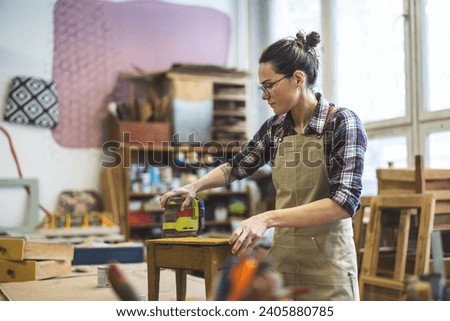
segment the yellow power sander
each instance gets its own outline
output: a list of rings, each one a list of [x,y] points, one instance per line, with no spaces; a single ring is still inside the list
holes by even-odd
[[[165,210],[163,215],[162,236],[167,237],[197,236],[205,229],[205,208],[204,201],[194,197],[189,207],[181,211],[181,206],[185,198],[180,196],[176,196],[168,199],[165,205]]]

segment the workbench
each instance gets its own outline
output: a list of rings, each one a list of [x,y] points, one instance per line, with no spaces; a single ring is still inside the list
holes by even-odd
[[[84,272],[80,272],[74,271],[78,266],[73,266],[73,272],[66,276],[36,281],[14,282],[5,282],[0,284],[0,300],[23,301],[117,301],[119,298],[111,287],[105,288],[97,287],[97,266],[85,266],[90,271]],[[125,273],[136,290],[142,297],[143,300],[147,300],[147,265],[144,261],[143,263],[121,264],[120,267]],[[175,272],[170,269],[162,269],[160,275],[160,286],[159,301],[176,301],[176,293]],[[205,291],[205,284],[203,279],[192,275],[187,275],[187,285],[186,300],[202,301],[206,300]]]

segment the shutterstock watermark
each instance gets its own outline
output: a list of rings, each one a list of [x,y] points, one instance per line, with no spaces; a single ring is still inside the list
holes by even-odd
[[[194,134],[188,136],[186,141],[180,141],[179,134],[174,134],[172,141],[161,141],[156,143],[152,141],[143,142],[131,139],[131,133],[124,132],[122,141],[112,140],[105,142],[102,146],[102,167],[119,167],[129,168],[131,163],[136,163],[146,165],[169,165],[181,168],[199,168],[212,165],[218,162],[222,162],[233,157],[247,143],[240,141],[231,141],[224,144],[218,141],[211,140],[204,142],[196,141]]]
[[[124,132],[122,141],[111,140],[104,143],[102,147],[102,167],[120,167],[129,168],[132,162],[149,166],[168,165],[180,168],[199,168],[217,165],[231,159],[247,145],[248,141],[240,141],[236,140],[225,143],[212,140],[204,142],[196,141],[193,134],[188,136],[186,141],[180,141],[179,134],[175,134],[171,141],[161,141],[157,143],[153,141],[143,142],[131,139],[131,133]],[[323,144],[317,141],[310,141],[300,144],[289,141],[278,143],[274,140],[270,144],[269,158],[260,145],[255,144],[254,149],[246,153],[240,161],[242,167],[251,170],[252,168],[256,169],[268,162],[271,158],[271,167],[280,166],[287,168],[295,168],[299,167],[316,168],[322,166],[325,161],[327,167],[335,167],[344,168],[347,164],[342,154],[335,153],[330,157],[323,157],[326,153]],[[274,157],[276,152],[278,157]],[[336,141],[331,143],[335,145]]]

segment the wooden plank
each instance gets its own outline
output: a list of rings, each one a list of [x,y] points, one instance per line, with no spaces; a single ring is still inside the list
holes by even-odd
[[[362,283],[367,284],[375,285],[401,291],[403,291],[405,287],[403,282],[397,280],[393,280],[388,278],[382,277],[366,276],[362,276],[361,279]]]
[[[367,208],[370,211],[369,205],[370,206],[371,197],[367,196],[362,196],[360,199],[361,207],[355,215],[353,219],[354,239],[356,249],[357,257],[358,267],[361,267],[364,245],[365,233],[367,225],[365,221],[365,213]]]
[[[41,280],[61,276],[67,275],[71,273],[71,265],[70,261],[63,261],[50,260],[46,261],[36,261],[36,280]]]
[[[376,271],[377,257],[376,253],[379,246],[380,236],[380,229],[376,226],[380,225],[378,223],[381,219],[381,211],[378,206],[377,201],[378,197],[373,197],[371,201],[370,208],[370,218],[369,223],[367,227],[366,234],[366,240],[364,250],[364,255],[362,259],[361,275],[373,275]]]
[[[437,201],[444,201],[449,200],[450,202],[450,189],[446,190],[427,190],[428,193],[431,193],[435,195]]]
[[[26,241],[25,239],[17,238],[0,238],[0,259],[4,260],[21,261],[25,259],[48,260],[72,260],[74,255],[74,246],[70,244],[54,243],[40,242]]]
[[[450,214],[450,201],[437,201],[436,204],[435,209],[435,213],[436,215],[441,214]]]
[[[206,101],[212,99],[213,95],[213,82],[206,80],[199,81],[193,80],[184,80],[178,79],[173,81],[174,91],[174,96],[179,99],[187,101]]]
[[[450,180],[450,170],[448,169],[439,169],[425,168],[424,171],[425,180],[427,181],[430,180],[430,181],[435,180]]]
[[[0,259],[3,260],[22,260],[24,259],[24,255],[25,239],[15,238],[0,238]]]
[[[127,241],[129,238],[129,229],[127,228],[128,224],[128,199],[129,187],[127,182],[128,178],[128,168],[117,167],[113,169],[112,173],[112,177],[114,189],[114,192],[117,198],[118,216],[118,222],[122,234],[126,235]]]
[[[28,241],[25,243],[24,254],[24,259],[45,260],[57,260],[72,261],[74,256],[74,245],[70,244],[39,242],[34,242]]]
[[[442,180],[426,180],[425,185],[425,189],[426,191],[439,190],[450,190],[450,180],[444,180],[440,179]]]
[[[431,232],[433,227],[434,221],[435,200],[434,195],[430,194],[424,197],[421,209],[419,227],[417,244],[416,255],[416,259],[414,272],[417,275],[428,273],[429,264],[430,260],[431,244]]]
[[[376,173],[378,180],[387,181],[413,182],[415,182],[415,173],[413,169],[378,169],[377,168]]]
[[[404,281],[407,256],[408,245],[410,228],[411,216],[411,212],[407,210],[402,210],[400,218],[397,243],[396,255],[393,279],[400,281]]]
[[[422,194],[399,194],[394,197],[386,195],[387,196],[381,196],[377,197],[377,201],[378,205],[382,208],[400,209],[404,209],[406,208],[410,209],[415,208],[420,208],[422,205]]]
[[[105,168],[102,170],[101,177],[102,186],[104,197],[104,202],[105,208],[112,216],[114,223],[119,225],[120,220],[119,217],[119,211],[116,192],[116,189],[114,185],[113,174],[114,168]]]
[[[0,282],[17,282],[39,280],[66,275],[71,272],[71,266],[70,261],[58,261],[54,260],[40,261],[31,260],[17,261],[12,261],[0,260]]]
[[[421,155],[416,155],[415,158],[415,183],[416,189],[415,187],[415,192],[419,193],[423,193],[425,190],[425,182],[424,167],[424,163],[423,156]]]

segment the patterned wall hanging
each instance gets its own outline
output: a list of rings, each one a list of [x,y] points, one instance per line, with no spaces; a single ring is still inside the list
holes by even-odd
[[[6,111],[4,116],[4,120],[13,123],[24,125],[31,125],[46,128],[55,128],[58,123],[58,97],[56,85],[53,81],[49,81],[42,79],[30,77],[15,77],[12,81],[9,90]]]

